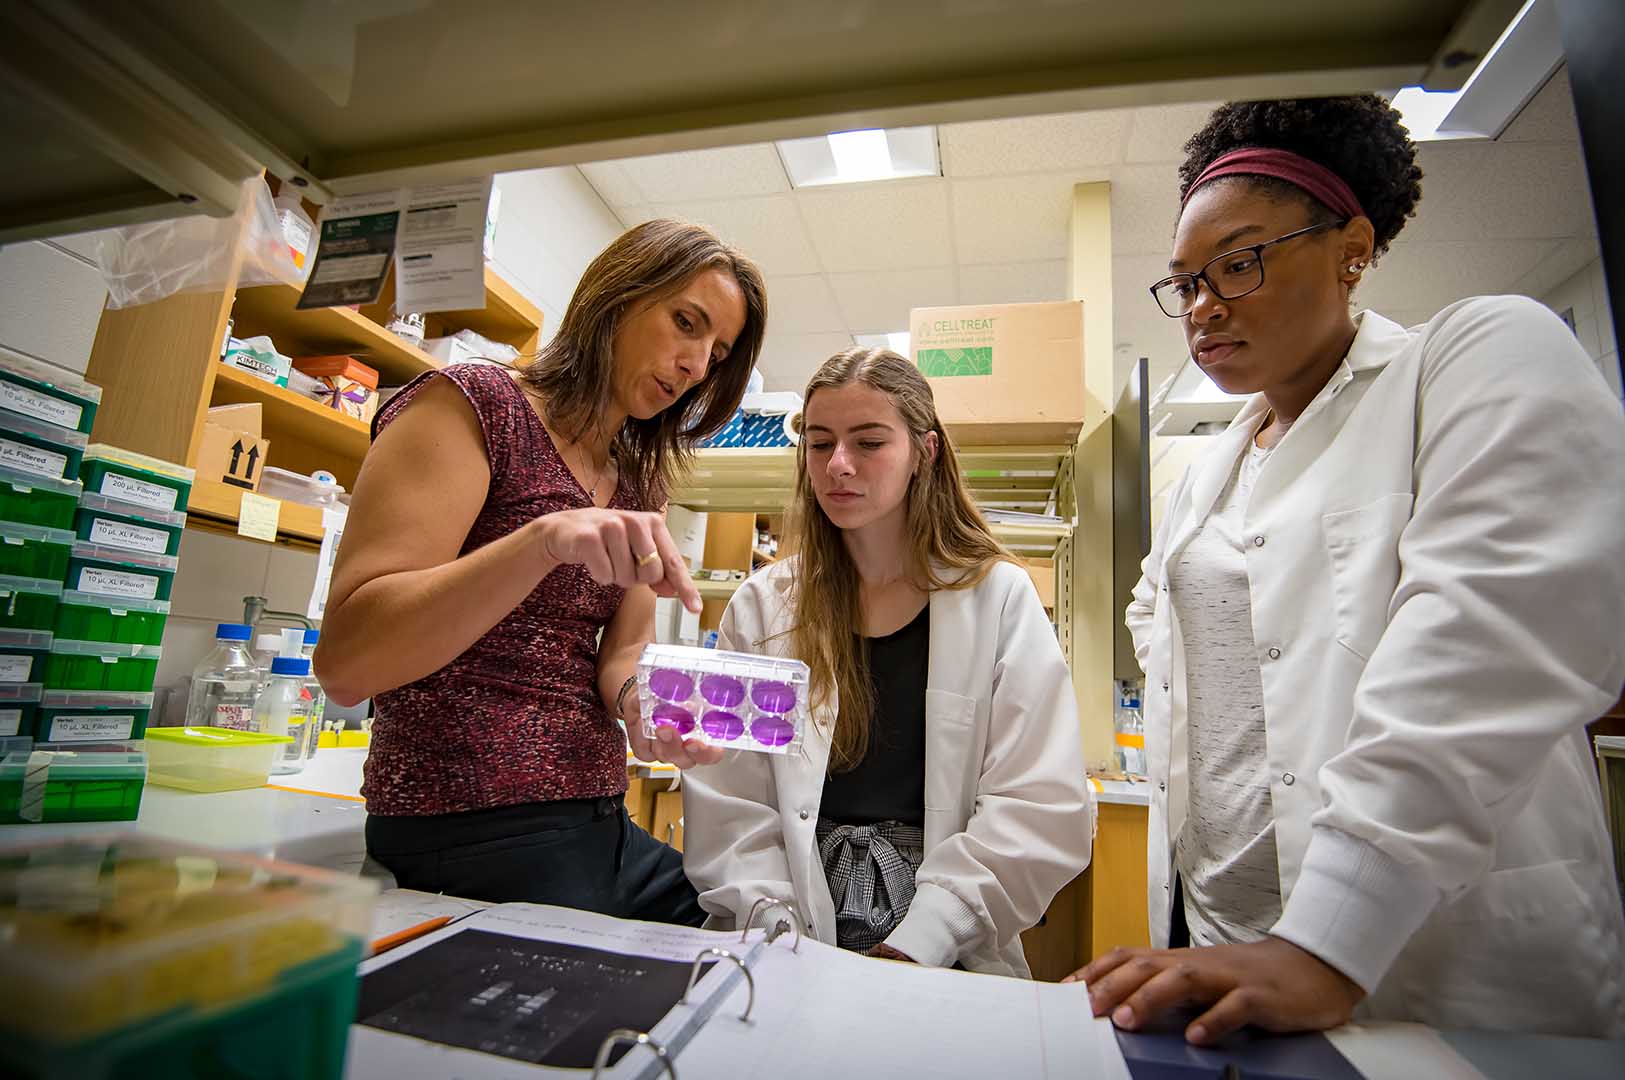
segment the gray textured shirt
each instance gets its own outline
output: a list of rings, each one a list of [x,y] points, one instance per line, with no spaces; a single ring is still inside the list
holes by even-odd
[[[1183,885],[1185,915],[1193,945],[1251,942],[1264,938],[1281,914],[1279,871],[1266,754],[1265,718],[1258,652],[1252,628],[1249,585],[1242,539],[1246,505],[1268,451],[1251,446],[1202,527],[1167,569],[1169,593],[1177,614],[1186,659],[1189,813],[1175,845],[1175,860]]]

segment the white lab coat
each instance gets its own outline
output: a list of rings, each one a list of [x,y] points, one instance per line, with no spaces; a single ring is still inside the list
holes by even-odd
[[[1365,311],[1346,361],[1265,462],[1246,511],[1246,556],[1265,707],[1267,754],[1284,910],[1275,932],[1333,962],[1371,992],[1361,1013],[1449,1026],[1625,1036],[1625,928],[1585,725],[1615,702],[1625,676],[1625,418],[1591,362],[1551,312],[1524,297],[1463,300],[1411,330]],[[1127,616],[1146,686],[1147,757],[1153,782],[1149,826],[1150,921],[1154,945],[1166,946],[1170,927],[1172,844],[1186,822],[1187,794],[1186,692],[1180,631],[1163,573],[1209,514],[1268,406],[1256,396],[1183,479],[1172,496]]]
[[[974,588],[932,592],[926,703],[924,856],[911,909],[886,942],[921,963],[1027,977],[1019,934],[1039,921],[1053,897],[1088,865],[1094,806],[1085,778],[1073,687],[1063,656],[1029,577],[1016,565],[1001,562]],[[838,702],[832,700],[815,711],[800,752],[788,756],[735,751],[716,766],[691,769],[685,778],[685,868],[715,926],[738,926],[761,896],[792,897],[817,940],[836,943],[834,909],[815,836]],[[719,648],[787,656],[790,604],[791,559],[752,576],[733,596],[722,621]]]

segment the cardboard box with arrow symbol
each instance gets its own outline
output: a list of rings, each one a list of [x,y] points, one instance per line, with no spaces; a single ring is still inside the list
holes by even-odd
[[[261,436],[261,407],[258,403],[210,408],[204,429],[197,461],[197,478],[220,482],[244,490],[258,490],[262,469],[268,453],[269,441]]]

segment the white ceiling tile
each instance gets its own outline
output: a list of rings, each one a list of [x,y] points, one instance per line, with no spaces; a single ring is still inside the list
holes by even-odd
[[[1566,282],[1576,273],[1598,258],[1600,249],[1596,234],[1588,234],[1584,236],[1557,241],[1546,256],[1508,291],[1543,299],[1555,289]]]
[[[946,182],[936,178],[801,189],[795,195],[824,269],[832,273],[902,269],[945,265],[951,262]]]
[[[1114,256],[1144,254],[1161,255],[1165,262],[1171,250],[1173,234],[1179,214],[1178,175],[1174,168],[1165,165],[1122,166],[1113,170],[1111,176],[1112,251]]]
[[[1185,156],[1184,143],[1206,124],[1217,103],[1200,103],[1184,105],[1138,108],[1131,111],[1130,129],[1124,155],[1126,163],[1163,163],[1178,164]]]
[[[832,294],[829,279],[824,275],[814,275],[767,278],[768,324],[773,331],[791,335],[847,331],[847,326]]]
[[[1109,172],[1103,168],[1090,175],[1083,172],[952,181],[955,249],[961,265],[1051,260],[1067,256],[1073,189],[1077,183],[1105,179]]]
[[[1596,232],[1579,144],[1500,143],[1483,140],[1425,143],[1419,149],[1423,196],[1414,219],[1406,225],[1401,237],[1408,241],[1461,241],[1566,237]]]
[[[960,303],[966,305],[1046,302],[1067,299],[1066,261],[1064,259],[1030,263],[964,266],[960,267]]]
[[[643,203],[648,201],[626,173],[620,161],[610,161],[579,165],[581,171],[606,203],[614,208]]]
[[[619,163],[642,194],[640,201],[664,204],[788,192],[790,186],[776,149],[770,143],[624,159]]]
[[[909,324],[909,312],[916,307],[951,306],[960,302],[953,266],[914,270],[839,274],[830,275],[830,282],[848,327],[855,333],[886,333],[905,330]]]
[[[827,333],[794,335],[777,333],[770,327],[757,369],[762,373],[766,389],[803,391],[807,381],[820,365],[831,356],[852,346],[850,335]]]
[[[951,177],[999,175],[1110,165],[1120,159],[1129,110],[1102,111],[951,124],[938,128],[945,175]]]
[[[1365,276],[1355,294],[1356,305],[1377,310],[1436,311],[1467,296],[1508,293],[1553,249],[1552,240],[1504,240],[1492,242],[1397,242]]]
[[[1560,68],[1514,118],[1498,139],[1503,142],[1576,142],[1579,138],[1569,77],[1565,66]]]
[[[792,196],[782,195],[701,203],[687,203],[680,206],[658,205],[653,208],[660,215],[696,222],[711,228],[725,241],[739,248],[759,265],[765,275],[772,276],[816,273],[822,270]]]

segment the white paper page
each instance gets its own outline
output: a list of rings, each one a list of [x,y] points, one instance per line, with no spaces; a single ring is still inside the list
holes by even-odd
[[[396,888],[381,892],[374,907],[371,937],[377,939],[424,923],[443,916],[458,919],[492,906],[481,901],[469,900],[413,890]]]
[[[1092,1019],[1082,984],[1049,984],[873,960],[806,940],[797,955],[783,938],[764,951],[752,968],[757,977],[757,1001],[749,1024],[739,1021],[747,993],[741,984],[677,1059],[683,1080],[761,1076],[783,1080],[915,1076],[941,1080],[1001,1077],[1128,1080],[1129,1074],[1108,1021]]]
[[[483,244],[492,180],[490,176],[457,183],[408,188],[395,257],[396,279],[395,309],[399,312],[427,312],[485,308]]]

